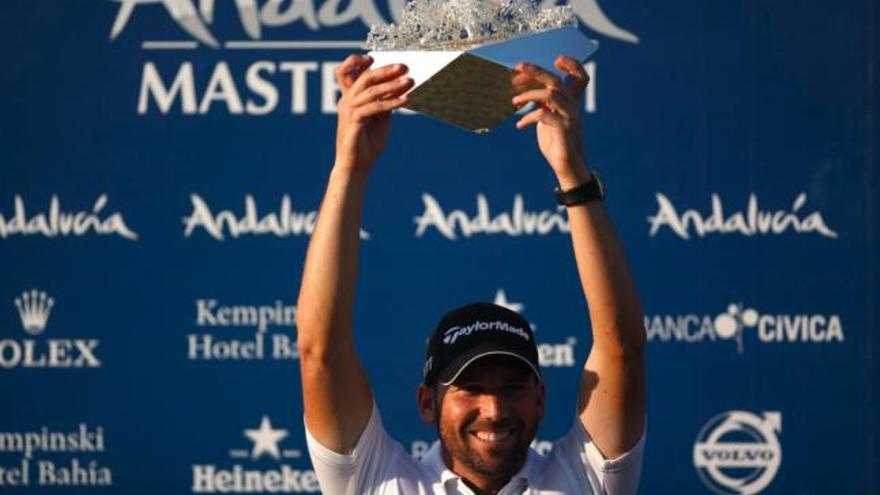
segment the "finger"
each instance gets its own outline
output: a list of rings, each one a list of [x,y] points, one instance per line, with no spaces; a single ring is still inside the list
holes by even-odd
[[[376,101],[366,104],[357,108],[354,112],[353,117],[359,121],[363,121],[371,117],[384,114],[401,107],[405,105],[408,100],[405,94],[396,98]]]
[[[521,130],[533,124],[540,122],[556,127],[565,127],[565,119],[561,116],[547,110],[547,109],[542,108],[527,114],[516,123],[516,128]]]
[[[527,103],[532,102],[537,103],[554,112],[561,114],[566,117],[570,115],[569,105],[570,103],[566,95],[559,91],[545,88],[541,89],[531,90],[517,95],[512,99],[512,103],[518,107]]]
[[[573,95],[579,95],[586,87],[590,81],[590,78],[583,66],[576,59],[565,56],[559,56],[553,64],[562,71],[572,77],[567,86]]]
[[[516,72],[512,80],[512,85],[515,90],[519,92],[545,87],[545,85],[530,75],[522,72]]]
[[[365,72],[359,76],[350,89],[356,96],[368,87],[389,81],[406,73],[408,70],[406,66],[402,64],[391,64],[393,65],[384,66],[376,69],[372,69]]]
[[[400,77],[387,82],[371,86],[366,89],[355,96],[351,104],[353,108],[376,100],[394,98],[406,92],[413,86],[414,82],[412,78],[406,77]]]
[[[335,74],[337,83],[343,91],[348,90],[357,78],[360,73],[370,65],[373,61],[372,57],[355,54],[350,54],[335,70]]]
[[[547,87],[558,89],[562,89],[563,85],[559,77],[544,69],[532,64],[522,62],[516,65],[518,70],[532,77]]]

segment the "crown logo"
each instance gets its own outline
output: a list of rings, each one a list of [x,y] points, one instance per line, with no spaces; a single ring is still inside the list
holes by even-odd
[[[31,335],[37,335],[43,332],[47,324],[51,310],[55,303],[53,298],[49,297],[46,292],[34,289],[23,292],[20,297],[15,298],[15,306],[17,307],[24,330]]]

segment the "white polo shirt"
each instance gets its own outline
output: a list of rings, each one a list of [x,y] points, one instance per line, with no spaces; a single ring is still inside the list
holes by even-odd
[[[442,459],[439,442],[437,441],[421,461],[414,460],[399,443],[392,439],[384,429],[378,410],[374,403],[371,416],[353,452],[349,455],[339,454],[328,449],[315,440],[306,427],[306,435],[309,452],[323,495],[474,495],[461,478],[446,467]],[[553,445],[552,449],[545,457],[530,449],[524,466],[497,494],[506,495],[631,495],[636,493],[640,476],[645,433],[632,450],[613,460],[605,460],[577,419],[570,431]]]

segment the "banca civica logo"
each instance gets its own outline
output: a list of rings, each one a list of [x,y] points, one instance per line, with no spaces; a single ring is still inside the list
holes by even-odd
[[[30,338],[18,340],[12,338],[0,339],[0,369],[25,368],[99,368],[102,364],[96,353],[99,343],[99,339],[53,339],[39,340]],[[17,309],[23,330],[29,335],[36,336],[44,332],[47,326],[52,310],[55,306],[55,300],[44,291],[32,289],[24,292],[14,300],[14,305]]]
[[[759,341],[764,344],[828,344],[845,342],[844,330],[840,315],[834,314],[796,314],[764,313],[740,303],[729,304],[725,311],[715,315],[701,314],[645,314],[644,321],[648,341],[656,343],[676,343],[695,344],[720,341],[731,341],[736,343],[738,352],[744,352],[745,342],[753,329]]]
[[[746,411],[729,411],[720,414],[709,420],[699,433],[693,449],[693,463],[702,482],[714,492],[723,495],[749,495],[756,494],[763,490],[772,482],[778,471],[782,460],[782,449],[777,436],[782,429],[782,416],[780,412],[764,412],[763,417]]]
[[[196,493],[279,493],[317,493],[319,489],[316,475],[312,469],[295,469],[285,462],[290,459],[300,459],[303,453],[297,449],[286,449],[281,447],[281,443],[290,436],[288,430],[274,427],[268,415],[263,415],[259,427],[244,429],[243,434],[251,443],[251,448],[233,448],[227,452],[232,463],[221,466],[214,464],[196,464],[192,466],[192,481],[191,492]],[[268,468],[265,461],[265,457],[271,458]]]

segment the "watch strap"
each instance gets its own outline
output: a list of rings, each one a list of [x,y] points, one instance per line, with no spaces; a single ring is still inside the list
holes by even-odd
[[[574,206],[596,200],[600,201],[604,200],[605,194],[603,185],[597,174],[593,171],[588,181],[565,191],[558,187],[554,191],[558,204],[565,206]]]

